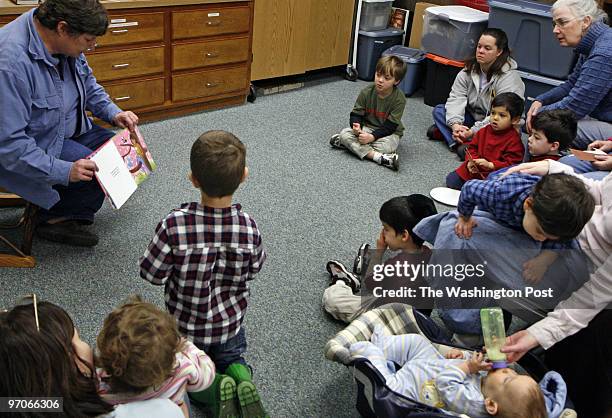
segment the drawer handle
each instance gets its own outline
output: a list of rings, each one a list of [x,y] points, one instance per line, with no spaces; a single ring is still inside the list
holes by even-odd
[[[128,33],[129,30],[127,29],[121,29],[117,30],[112,30],[111,33],[114,34],[123,34]]]
[[[111,66],[115,69],[121,69],[129,67],[131,65],[128,63],[124,63],[122,64],[115,64]]]
[[[217,57],[220,55],[217,53],[206,53],[206,57],[208,58],[212,58]]]
[[[219,82],[207,82],[206,85],[206,87],[210,88],[219,86],[219,85],[223,83]]]
[[[209,26],[219,26],[221,23],[221,21],[208,21],[207,24]]]
[[[117,97],[113,99],[113,101],[118,102],[127,101],[131,99],[131,97],[129,96],[123,96],[121,97]]]

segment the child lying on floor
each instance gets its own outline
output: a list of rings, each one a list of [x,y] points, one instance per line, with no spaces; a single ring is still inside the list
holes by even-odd
[[[383,335],[382,328],[376,327],[372,336],[372,342],[358,342],[351,345],[350,350],[352,357],[366,357],[385,378],[387,386],[393,391],[425,404],[453,412],[467,415],[473,418],[494,416],[520,418],[548,418],[544,397],[537,382],[529,376],[520,375],[510,368],[504,368],[483,372],[491,369],[491,364],[484,361],[482,353],[471,353],[453,349],[447,353],[446,357],[439,353],[425,337],[417,334],[390,336]],[[396,371],[392,363],[397,363],[401,368]]]

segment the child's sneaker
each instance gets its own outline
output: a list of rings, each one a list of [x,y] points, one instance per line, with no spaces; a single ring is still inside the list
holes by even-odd
[[[369,244],[365,243],[360,246],[356,257],[353,264],[353,274],[360,275],[367,270],[367,254],[370,248]]]
[[[342,145],[342,144],[340,140],[340,135],[338,134],[334,134],[330,139],[330,145],[335,148],[342,149],[346,148]]]
[[[393,154],[383,154],[380,161],[380,165],[384,166],[391,169],[395,171],[399,171],[399,158],[397,154],[395,153],[391,153]]]
[[[331,260],[326,264],[326,268],[332,280],[331,284],[335,284],[338,280],[342,280],[351,288],[354,293],[360,290],[360,283],[359,278],[352,273],[340,262],[336,260]]]
[[[213,383],[208,389],[200,392],[188,392],[190,399],[194,404],[199,405],[205,408],[207,413],[207,417],[216,418],[240,418],[240,411],[237,396],[237,387],[233,378],[227,375],[217,374]]]
[[[266,413],[255,385],[249,381],[241,381],[237,387],[237,394],[240,407],[241,418],[269,418],[269,415]]]

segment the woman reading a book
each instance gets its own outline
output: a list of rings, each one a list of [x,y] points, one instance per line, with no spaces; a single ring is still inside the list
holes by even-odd
[[[112,131],[93,124],[86,111],[110,124],[134,130],[139,118],[131,111],[123,111],[113,103],[102,87],[97,83],[82,53],[95,47],[96,37],[104,34],[108,26],[108,14],[98,0],[47,0],[36,8],[29,11],[0,29],[0,110],[0,186],[41,207],[38,216],[37,235],[52,241],[81,246],[95,246],[98,241],[97,235],[82,227],[92,223],[104,199],[104,193],[93,176],[98,167],[86,157],[114,135]]]
[[[488,28],[482,34],[479,39],[474,56],[465,63],[465,67],[456,77],[449,96],[445,104],[440,104],[433,109],[434,124],[427,130],[427,136],[431,139],[444,140],[452,151],[457,151],[458,146],[471,139],[476,131],[487,124],[489,112],[493,98],[498,94],[506,92],[513,92],[524,98],[525,86],[516,70],[518,65],[511,57],[507,37],[504,31],[494,28]]]

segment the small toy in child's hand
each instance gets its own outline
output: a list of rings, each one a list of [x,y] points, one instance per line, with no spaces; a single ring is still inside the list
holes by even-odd
[[[475,161],[468,148],[465,149],[465,150],[467,158],[468,158],[468,165],[470,162],[474,170],[474,173],[478,174],[484,181],[485,177],[483,173],[479,170],[478,165]]]
[[[595,157],[595,155],[607,155],[607,154],[599,149],[587,150],[586,151],[574,149],[570,149],[571,153],[577,158],[580,160],[587,161],[597,161]]]

